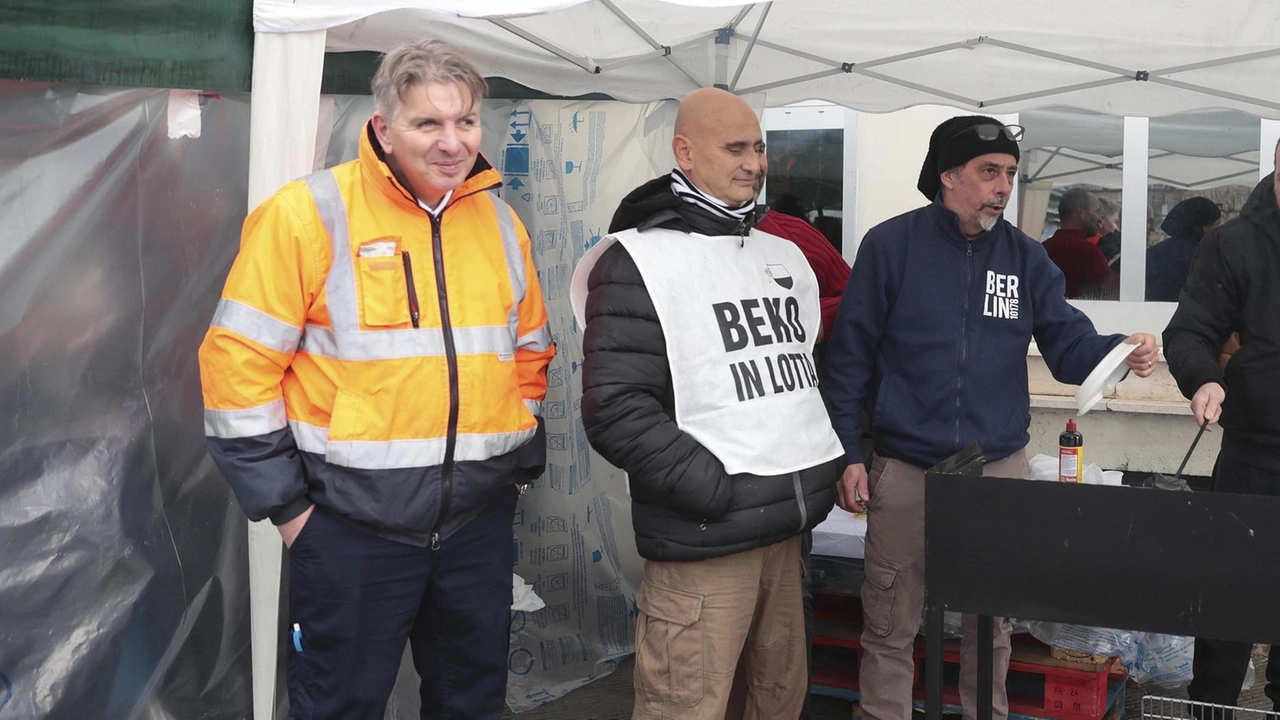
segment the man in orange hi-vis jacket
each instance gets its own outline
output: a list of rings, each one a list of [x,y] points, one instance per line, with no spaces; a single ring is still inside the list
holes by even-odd
[[[512,520],[520,487],[542,473],[546,454],[540,411],[554,349],[526,228],[495,192],[502,177],[480,154],[479,104],[487,89],[481,74],[458,49],[436,40],[397,45],[384,58],[372,84],[376,111],[363,131],[358,160],[291,182],[252,212],[244,226],[240,249],[199,356],[209,448],[250,520],[271,519],[290,551],[288,694],[294,718],[382,719],[407,641],[421,679],[422,717],[498,718],[504,704],[511,583]]]

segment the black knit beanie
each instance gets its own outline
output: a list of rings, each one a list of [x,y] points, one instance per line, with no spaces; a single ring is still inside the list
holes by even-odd
[[[962,116],[949,119],[940,124],[932,133],[927,154],[922,167],[917,187],[931,203],[941,188],[940,174],[964,164],[974,157],[990,153],[1004,153],[1012,155],[1016,160],[1020,158],[1018,143],[1010,139],[1001,131],[994,140],[982,140],[973,128],[980,125],[1004,126],[999,120],[985,116]]]
[[[1183,200],[1173,207],[1162,223],[1161,230],[1171,236],[1189,235],[1199,238],[1203,236],[1203,227],[1213,223],[1220,219],[1222,214],[1221,209],[1212,201],[1204,197],[1197,196]]]

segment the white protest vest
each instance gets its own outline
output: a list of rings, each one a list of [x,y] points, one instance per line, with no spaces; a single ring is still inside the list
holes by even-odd
[[[749,237],[730,236],[712,237],[653,228],[642,234],[631,229],[606,237],[585,255],[574,272],[570,299],[579,324],[583,328],[588,276],[602,253],[615,243],[621,243],[635,261],[654,304],[663,330],[673,383],[676,423],[716,456],[731,474],[779,475],[799,471],[836,458],[844,453],[818,391],[813,349],[821,327],[818,281],[798,247],[785,240],[753,229]]]

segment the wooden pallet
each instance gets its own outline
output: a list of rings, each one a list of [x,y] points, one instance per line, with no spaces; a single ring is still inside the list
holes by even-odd
[[[1011,717],[1040,718],[1055,720],[1101,720],[1116,703],[1123,704],[1126,673],[1114,657],[1098,663],[1055,658],[1047,645],[1026,636],[1015,636],[1011,655],[1008,680]],[[849,612],[850,598],[828,598],[815,598],[813,692],[856,700],[860,696],[857,673],[862,654],[860,627],[847,619],[862,615]],[[960,658],[959,642],[944,643],[944,668],[948,675],[944,691],[945,712],[960,712],[960,701],[956,680]],[[915,665],[913,696],[917,707],[923,709],[925,649],[923,639],[919,637],[914,651]]]

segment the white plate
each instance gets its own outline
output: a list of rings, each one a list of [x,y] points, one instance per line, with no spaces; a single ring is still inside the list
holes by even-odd
[[[1080,386],[1075,396],[1075,400],[1079,416],[1085,414],[1098,404],[1105,395],[1111,393],[1128,372],[1125,362],[1128,357],[1140,345],[1122,342],[1113,349],[1094,369]]]

